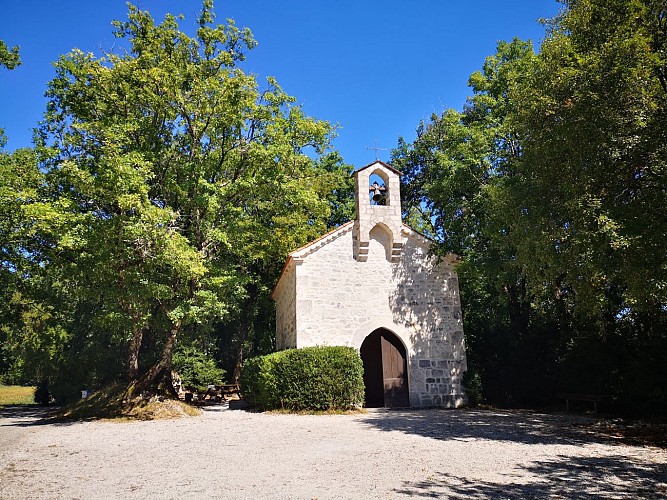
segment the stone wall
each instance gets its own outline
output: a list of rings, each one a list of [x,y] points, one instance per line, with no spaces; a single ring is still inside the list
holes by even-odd
[[[443,262],[437,263],[437,259],[428,255],[429,241],[413,232],[406,239],[401,263],[394,268],[393,285],[389,300],[394,322],[403,324],[405,328],[411,331],[412,353],[409,360],[411,403],[415,406],[458,406],[463,403],[462,376],[467,368],[461,309],[457,276],[451,263]]]
[[[293,254],[292,271],[286,271],[274,295],[277,302],[277,348],[323,345],[347,345],[359,349],[365,337],[378,327],[386,328],[398,336],[406,347],[408,358],[408,380],[411,406],[457,406],[462,403],[461,377],[466,368],[466,363],[457,277],[450,262],[435,263],[435,258],[428,256],[428,240],[404,226],[400,237],[404,248],[399,262],[391,262],[391,242],[397,237],[384,229],[376,228],[369,231],[368,258],[364,263],[354,259],[352,225],[347,225],[331,237],[325,244],[312,246]],[[295,300],[292,296],[297,286],[299,290]]]
[[[276,348],[279,350],[296,347],[296,280],[295,263],[289,260],[274,293],[274,298],[276,302]]]

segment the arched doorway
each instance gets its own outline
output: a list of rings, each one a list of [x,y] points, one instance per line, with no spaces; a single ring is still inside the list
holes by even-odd
[[[395,334],[384,328],[379,328],[366,337],[361,346],[360,353],[364,367],[365,401],[366,407],[409,407],[407,371],[407,360],[405,347]]]

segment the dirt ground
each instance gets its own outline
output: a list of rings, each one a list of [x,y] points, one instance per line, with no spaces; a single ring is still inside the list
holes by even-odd
[[[493,498],[667,498],[667,449],[621,442],[610,433],[597,433],[595,421],[581,416],[544,414],[522,411],[448,410],[372,411],[366,414],[314,416],[252,413],[219,406],[206,408],[202,416],[167,421],[46,423],[43,410],[35,407],[0,407],[0,499],[64,498],[75,499],[115,498],[298,498]]]

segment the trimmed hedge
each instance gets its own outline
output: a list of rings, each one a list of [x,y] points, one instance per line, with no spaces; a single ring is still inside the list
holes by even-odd
[[[358,353],[354,348],[340,346],[320,346],[297,349],[290,349],[246,360],[241,373],[240,383],[242,396],[252,405],[265,409],[314,410],[348,410],[362,407],[364,399],[363,365]]]

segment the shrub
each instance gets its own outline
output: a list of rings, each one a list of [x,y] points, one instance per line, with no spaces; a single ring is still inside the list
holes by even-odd
[[[356,350],[350,347],[334,346],[320,346],[297,349],[291,349],[251,359],[246,362],[241,373],[241,391],[244,397],[250,404],[266,409],[315,410],[344,410],[362,407],[364,395],[363,374],[363,364]]]
[[[215,360],[211,357],[191,347],[187,347],[176,351],[173,356],[173,368],[180,376],[184,387],[201,392],[205,392],[209,384],[221,384],[225,374],[224,370],[217,367]]]
[[[474,407],[478,406],[483,401],[482,390],[482,382],[480,374],[475,370],[468,370],[463,374],[462,381],[463,388],[467,398],[467,402],[469,406]]]
[[[35,403],[42,405],[47,405],[51,403],[52,399],[51,394],[49,390],[49,383],[48,379],[44,378],[39,382],[35,388],[34,395],[34,399]]]
[[[244,363],[240,376],[240,383],[241,391],[245,400],[253,406],[264,408],[274,408],[279,407],[276,396],[277,392],[277,388],[275,382],[274,371],[275,361],[280,358],[279,353],[251,358]]]
[[[40,380],[35,389],[34,395],[34,399],[37,404],[46,405],[54,403],[58,405],[68,404],[81,399],[81,385],[69,378],[64,374],[57,374],[50,378],[46,377]]]

